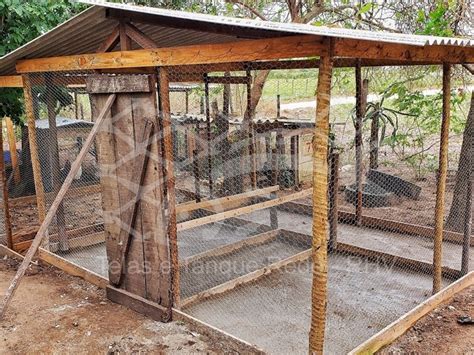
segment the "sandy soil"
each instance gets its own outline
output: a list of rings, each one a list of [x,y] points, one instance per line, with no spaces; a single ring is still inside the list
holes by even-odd
[[[173,322],[166,324],[155,322],[123,307],[112,303],[107,300],[103,291],[79,279],[70,276],[51,268],[36,268],[26,276],[18,290],[5,318],[0,324],[0,354],[11,354],[38,353],[46,354],[81,353],[102,353],[106,354],[137,353],[238,353],[242,352],[238,345],[223,339],[214,339],[200,334],[182,322]],[[17,263],[10,259],[2,259],[0,263],[0,289],[3,294],[13,275]]]
[[[399,354],[403,353],[418,354],[423,354],[432,353],[435,351],[439,354],[470,354],[474,353],[474,325],[462,325],[458,324],[457,319],[462,316],[467,316],[474,317],[474,286],[471,287],[458,294],[449,302],[439,307],[416,323],[410,330],[392,344],[378,353],[383,354]]]

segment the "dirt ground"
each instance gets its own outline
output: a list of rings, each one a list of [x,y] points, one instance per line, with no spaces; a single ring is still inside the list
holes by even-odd
[[[77,278],[72,277],[52,268],[35,268],[24,278],[7,313],[6,318],[0,324],[0,354],[11,354],[37,353],[46,354],[79,353],[100,353],[109,354],[132,353],[239,353],[243,352],[236,343],[230,342],[226,339],[213,338],[203,335],[182,322],[173,322],[166,324],[155,322],[123,307],[107,301],[104,291]],[[11,259],[1,259],[0,264],[0,288],[2,295],[14,274],[16,262]]]
[[[378,353],[383,354],[399,354],[403,353],[416,354],[431,353],[435,351],[440,354],[474,354],[474,325],[462,325],[458,324],[457,319],[462,316],[469,316],[474,318],[474,286],[471,287],[458,294],[449,302],[439,307],[420,320],[406,333],[389,346]]]

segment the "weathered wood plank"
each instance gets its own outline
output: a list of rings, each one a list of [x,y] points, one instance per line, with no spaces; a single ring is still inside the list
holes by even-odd
[[[402,335],[420,319],[451,298],[458,293],[471,286],[474,285],[474,271],[471,272],[420,304],[412,310],[401,317],[361,344],[348,353],[351,355],[373,354],[383,347],[391,343]]]
[[[177,229],[178,231],[182,231],[202,225],[211,223],[223,220],[228,218],[235,217],[240,215],[267,208],[280,205],[293,200],[300,199],[307,196],[311,194],[313,189],[307,189],[271,200],[259,203],[212,215],[193,220],[188,221],[178,224]]]
[[[184,308],[213,296],[227,292],[241,285],[251,282],[253,282],[262,277],[291,264],[304,261],[310,259],[313,250],[309,249],[274,263],[267,266],[231,280],[185,299],[181,303],[181,308]]]
[[[225,209],[229,202],[230,203],[245,201],[253,197],[272,193],[279,190],[279,185],[269,187],[250,191],[235,195],[227,196],[215,199],[203,201],[195,203],[183,204],[178,205],[176,209],[177,213],[181,213],[193,211],[199,209]]]
[[[151,92],[151,87],[149,77],[148,75],[138,75],[116,76],[96,75],[94,76],[90,76],[86,82],[86,90],[92,94],[99,94],[118,93]]]
[[[172,312],[171,308],[164,307],[159,304],[146,299],[136,295],[132,293],[122,289],[118,289],[111,286],[106,286],[106,292],[107,298],[113,302],[120,304],[146,316],[151,318],[156,321],[167,322],[171,321],[172,316]]]

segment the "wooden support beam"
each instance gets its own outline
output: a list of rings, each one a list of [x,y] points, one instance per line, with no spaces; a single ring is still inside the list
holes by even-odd
[[[278,261],[263,268],[254,271],[231,280],[207,290],[204,291],[183,300],[181,304],[181,308],[189,307],[191,305],[216,295],[224,293],[234,289],[239,286],[252,282],[254,282],[260,278],[284,267],[292,264],[305,261],[311,258],[312,250],[308,249],[285,259]]]
[[[186,268],[192,263],[202,260],[220,256],[232,253],[247,247],[262,244],[277,238],[281,230],[272,230],[270,231],[261,233],[254,236],[243,239],[238,241],[234,243],[228,244],[193,255],[183,260],[180,264],[180,268]]]
[[[431,61],[436,62],[440,64],[445,62],[455,64],[474,63],[474,47],[451,46],[445,45],[444,46],[432,45],[421,46],[391,43],[376,42],[353,39],[334,38],[333,57],[361,58],[379,60],[392,60],[404,62]]]
[[[307,196],[311,194],[313,189],[307,189],[288,195],[284,196],[271,200],[247,206],[228,211],[223,212],[193,220],[188,221],[178,224],[177,229],[178,231],[182,231],[203,225],[216,222],[244,214],[250,213],[255,211],[280,205],[290,201],[300,199]]]
[[[13,249],[12,225],[11,223],[9,201],[9,194],[6,175],[3,146],[3,126],[2,124],[3,120],[0,120],[0,183],[2,186],[4,220],[4,224],[6,235],[6,243],[8,248]]]
[[[46,215],[46,209],[44,188],[42,180],[41,167],[39,159],[39,151],[37,142],[35,116],[31,82],[29,76],[23,75],[25,108],[27,120],[29,148],[34,180],[36,200],[39,223],[42,223]]]
[[[21,75],[14,75],[10,76],[0,76],[0,88],[23,88],[23,79]]]
[[[360,61],[359,61],[355,68],[356,98],[356,118],[354,123],[355,129],[355,137],[354,139],[355,145],[356,165],[355,180],[357,196],[356,201],[356,221],[357,225],[361,225],[362,211],[363,183],[362,178],[363,180],[362,143],[363,145],[362,129],[365,112],[364,97],[362,81],[362,71]]]
[[[329,50],[327,44],[319,38],[312,36],[293,36],[289,37],[241,41],[219,44],[183,46],[179,47],[132,50],[123,50],[119,52],[115,52],[32,59],[18,61],[16,68],[18,73],[82,70],[132,68],[199,64],[222,63],[241,61],[249,61],[292,58],[296,52],[299,57],[326,55]]]
[[[470,286],[474,285],[474,270],[468,274],[450,285],[435,295],[426,300],[404,315],[349,352],[350,355],[374,354],[380,349],[396,340],[415,324],[420,319],[450,299],[454,296]]]
[[[120,27],[118,24],[106,39],[100,46],[97,50],[96,52],[99,53],[103,53],[111,51],[116,47],[119,42],[120,38]]]
[[[39,230],[33,242],[24,259],[6,292],[4,297],[0,305],[0,319],[3,317],[10,302],[33,257],[40,246],[47,231],[56,213],[59,206],[72,183],[85,157],[88,153],[91,146],[101,126],[105,119],[107,113],[115,100],[115,94],[109,95],[109,97],[103,109],[97,118],[96,122],[82,148],[72,166],[64,182],[41,225]]]
[[[161,107],[161,118],[163,133],[163,152],[164,158],[166,186],[168,205],[168,234],[171,265],[171,270],[172,304],[179,307],[180,301],[180,288],[179,261],[177,232],[176,189],[174,170],[174,163],[172,134],[170,101],[169,88],[169,72],[168,68],[160,68],[159,73],[159,92]]]
[[[313,143],[313,223],[312,232],[313,238],[312,242],[313,248],[313,269],[312,300],[311,304],[312,312],[309,340],[309,350],[314,354],[323,354],[324,339],[326,320],[327,290],[327,275],[328,267],[327,263],[328,205],[328,189],[327,185],[328,171],[328,152],[329,120],[331,88],[332,72],[332,58],[324,55],[321,59],[318,78],[317,95],[316,122]]]
[[[7,130],[8,143],[10,152],[10,156],[13,174],[15,184],[18,185],[21,181],[20,171],[19,166],[16,145],[16,139],[13,122],[10,117],[5,117],[6,128]]]
[[[125,24],[125,34],[141,47],[146,49],[150,49],[159,47],[153,40],[141,31],[136,27],[130,23]]]
[[[434,267],[433,284],[433,294],[439,292],[442,286],[442,273],[441,269],[442,263],[442,247],[443,241],[444,219],[446,187],[448,160],[448,153],[449,133],[450,121],[451,79],[451,65],[445,63],[443,66],[443,111],[441,129],[440,147],[439,154],[439,164],[437,180],[437,185],[435,211],[435,229],[434,242],[433,263]]]
[[[188,204],[181,204],[177,206],[176,211],[177,213],[181,213],[193,211],[199,209],[226,209],[226,206],[230,203],[240,202],[245,201],[253,197],[269,194],[278,191],[280,187],[277,185],[269,187],[250,191],[235,195],[227,196],[220,198],[209,200]]]
[[[49,163],[52,189],[54,196],[59,192],[62,182],[60,169],[59,146],[56,119],[56,98],[54,95],[54,85],[52,82],[52,78],[46,74],[44,79],[45,83],[46,104],[47,110],[49,128],[48,130],[49,152]],[[56,216],[56,223],[58,230],[59,247],[61,251],[67,251],[69,248],[66,227],[64,206],[62,202],[58,205]]]

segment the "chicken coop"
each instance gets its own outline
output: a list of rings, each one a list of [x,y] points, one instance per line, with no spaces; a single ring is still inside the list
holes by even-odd
[[[38,258],[106,289],[108,298],[165,323],[184,315],[222,331],[255,348],[272,353],[349,352],[436,292],[472,270],[472,233],[445,228],[446,204],[452,204],[449,182],[450,140],[451,99],[458,87],[468,88],[474,83],[461,66],[474,63],[474,41],[466,39],[408,35],[230,18],[98,1],[84,0],[91,7],[63,24],[0,59],[0,87],[19,90],[25,105],[27,138],[22,149],[28,152],[22,163],[31,166],[31,196],[14,197],[16,181],[3,173],[2,240],[5,246],[31,258],[36,250]],[[426,73],[422,80],[432,80],[421,89],[412,84],[406,91],[436,89],[440,116],[435,116],[433,172],[424,181],[403,174],[402,161],[382,143],[385,130],[365,125],[374,100],[380,100],[381,91],[397,78],[412,78],[416,71]],[[389,110],[397,105],[402,96],[391,97]],[[379,164],[365,162],[377,151]],[[415,114],[402,116],[418,122]]]

